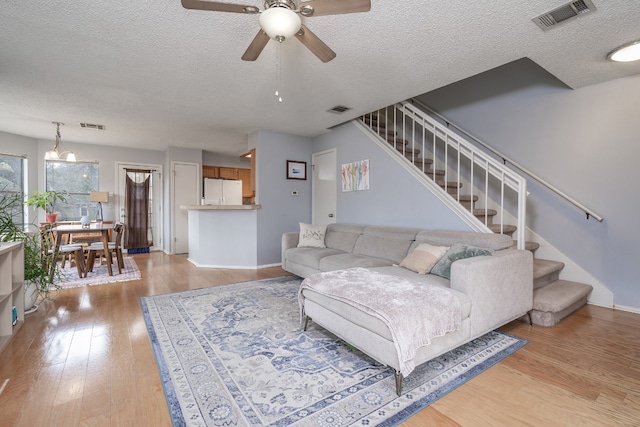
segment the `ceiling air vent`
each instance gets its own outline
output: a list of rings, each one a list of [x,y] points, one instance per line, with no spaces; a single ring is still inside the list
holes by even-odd
[[[327,111],[331,113],[340,114],[352,109],[353,108],[338,105],[328,110]]]
[[[560,23],[579,16],[595,11],[596,9],[591,0],[581,0],[577,1],[573,1],[566,4],[533,19],[532,21],[542,29],[546,30]]]
[[[92,129],[100,130],[104,130],[107,128],[103,125],[97,124],[83,123],[79,123],[79,124],[81,128]]]

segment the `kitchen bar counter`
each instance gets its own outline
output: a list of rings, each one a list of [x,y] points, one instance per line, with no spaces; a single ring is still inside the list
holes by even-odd
[[[188,217],[189,261],[198,267],[252,269],[257,268],[257,222],[259,205],[196,205],[192,206],[180,206],[188,211]]]
[[[181,205],[179,208],[189,210],[256,210],[262,207],[259,205]]]

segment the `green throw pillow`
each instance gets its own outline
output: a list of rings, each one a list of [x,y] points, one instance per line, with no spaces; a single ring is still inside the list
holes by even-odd
[[[450,271],[452,263],[458,260],[478,256],[490,256],[491,252],[474,246],[459,244],[453,244],[450,248],[442,257],[431,270],[430,273],[449,279],[450,279]]]

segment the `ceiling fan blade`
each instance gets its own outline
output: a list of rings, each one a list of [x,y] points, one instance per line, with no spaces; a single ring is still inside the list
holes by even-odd
[[[182,6],[187,9],[214,11],[224,12],[243,13],[258,13],[259,9],[254,6],[216,2],[200,0],[182,0]]]
[[[250,61],[255,61],[258,57],[270,39],[268,35],[261,30],[260,29],[258,33],[255,37],[243,55],[241,60]]]
[[[323,62],[328,62],[336,57],[336,53],[331,49],[321,40],[303,24],[300,31],[295,36],[313,53]]]
[[[299,8],[303,16],[314,16],[331,15],[352,13],[363,12],[368,12],[371,8],[371,4],[370,0],[308,0],[300,3]]]

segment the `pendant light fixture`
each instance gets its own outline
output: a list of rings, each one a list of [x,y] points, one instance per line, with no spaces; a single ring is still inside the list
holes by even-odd
[[[65,124],[60,122],[51,122],[57,126],[56,134],[55,143],[52,149],[48,150],[45,154],[44,159],[47,160],[63,160],[69,162],[76,162],[75,154],[71,151],[66,151],[60,152],[61,141],[60,130],[60,126]]]

